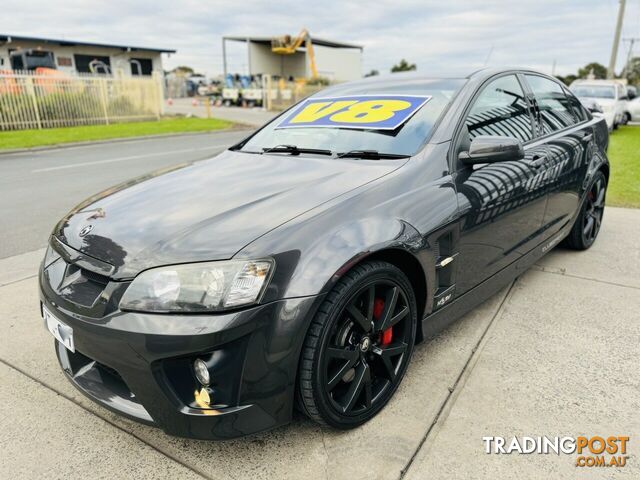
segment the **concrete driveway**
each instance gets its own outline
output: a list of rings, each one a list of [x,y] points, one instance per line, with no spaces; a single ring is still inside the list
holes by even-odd
[[[249,438],[221,443],[196,441],[170,437],[160,431],[121,418],[91,403],[68,383],[56,364],[52,342],[39,317],[35,273],[42,250],[0,260],[0,361],[0,478],[107,478],[118,477],[157,478],[279,478],[384,479],[461,478],[639,478],[640,390],[639,362],[640,339],[640,211],[608,208],[600,237],[591,251],[579,253],[557,249],[508,287],[438,337],[418,346],[407,376],[393,401],[377,418],[356,431],[340,432],[322,429],[300,417],[290,426]],[[625,468],[576,468],[576,455],[485,455],[482,436],[527,436],[627,435],[631,437]]]
[[[211,106],[209,111],[212,118],[217,118],[255,127],[262,126],[276,116],[280,112],[270,112],[260,108],[227,107],[223,106]],[[171,100],[171,104],[167,101],[165,105],[165,114],[186,115],[203,118],[207,117],[208,113],[203,99],[195,98],[180,98]]]

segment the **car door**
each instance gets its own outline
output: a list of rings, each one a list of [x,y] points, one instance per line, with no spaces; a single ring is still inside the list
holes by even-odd
[[[538,171],[543,175],[542,182],[548,193],[548,199],[543,220],[543,238],[550,237],[571,221],[579,206],[582,183],[585,177],[589,159],[595,147],[593,127],[588,122],[589,116],[578,100],[558,82],[544,76],[532,74],[524,74],[525,85],[533,99],[536,123],[536,141],[538,145],[545,148],[545,154]]]
[[[618,120],[620,124],[624,124],[626,120],[626,114],[628,110],[629,96],[626,87],[622,84],[617,84],[616,88],[617,94],[616,109],[617,107]]]
[[[545,154],[544,147],[530,146],[534,139],[533,111],[518,77],[513,73],[493,79],[483,87],[470,103],[454,149],[455,159],[479,136],[507,136],[516,138],[524,144],[525,158],[521,160],[470,166],[457,162],[455,178],[461,219],[456,295],[463,293],[516,260],[539,242],[539,236],[545,210],[546,194],[538,167]]]

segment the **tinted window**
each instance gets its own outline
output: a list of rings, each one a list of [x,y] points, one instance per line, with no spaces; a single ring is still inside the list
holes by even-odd
[[[576,119],[580,122],[587,120],[589,117],[584,107],[578,99],[570,92],[565,89],[564,91],[568,101],[570,107],[573,114]]]
[[[555,131],[563,129],[577,123],[577,119],[574,117],[570,103],[562,88],[558,83],[543,77],[535,75],[525,75],[527,81],[534,95],[537,102],[539,112],[538,121],[540,130],[539,135],[541,136],[549,134]]]
[[[515,75],[508,75],[495,80],[485,87],[474,103],[466,121],[467,128],[472,139],[480,135],[489,136],[507,136],[516,138],[524,142],[532,139],[532,126],[530,112],[521,87]]]
[[[306,127],[283,129],[276,128],[284,118],[277,118],[261,130],[242,146],[241,151],[262,152],[262,149],[282,145],[295,145],[300,148],[330,149],[334,152],[347,152],[351,150],[377,150],[378,152],[411,155],[416,154],[424,142],[458,90],[464,85],[465,80],[458,79],[434,80],[422,79],[411,82],[398,82],[392,75],[388,79],[370,83],[360,82],[335,86],[318,93],[314,97],[331,97],[355,95],[395,94],[410,95],[427,95],[433,97],[408,120],[395,130],[367,130],[343,128],[334,128]]]

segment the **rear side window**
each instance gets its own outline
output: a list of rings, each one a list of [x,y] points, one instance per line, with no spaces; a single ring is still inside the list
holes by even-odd
[[[518,80],[515,75],[507,75],[494,80],[487,85],[476,99],[465,122],[469,132],[471,139],[481,135],[486,136],[507,136],[515,138],[523,142],[533,139],[531,118],[527,103],[522,89]]]
[[[525,76],[535,98],[538,106],[539,114],[538,119],[539,129],[538,136],[543,136],[571,126],[577,123],[578,119],[574,117],[574,113],[569,101],[562,88],[558,83],[540,76],[527,74]]]

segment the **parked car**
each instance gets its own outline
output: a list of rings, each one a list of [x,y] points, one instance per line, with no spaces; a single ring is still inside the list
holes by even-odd
[[[630,118],[627,106],[628,98],[627,90],[624,84],[615,80],[576,80],[571,84],[570,88],[573,94],[586,104],[590,102],[595,102],[601,107],[610,132],[622,124],[626,124]]]
[[[485,69],[467,75],[397,74],[336,85],[303,100],[236,145],[216,157],[148,175],[96,195],[73,209],[54,228],[39,275],[41,311],[53,336],[58,360],[68,379],[85,395],[115,412],[162,429],[172,435],[205,439],[227,439],[268,429],[290,422],[295,406],[318,423],[341,429],[357,427],[376,415],[392,398],[408,367],[415,344],[431,336],[488,298],[560,243],[586,251],[596,240],[603,216],[609,168],[606,152],[608,137],[605,119],[593,117],[559,81],[531,70]]]
[[[640,97],[634,96],[635,97],[628,102],[628,109],[630,121],[636,122],[640,122]]]

